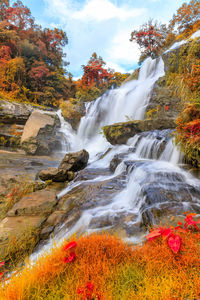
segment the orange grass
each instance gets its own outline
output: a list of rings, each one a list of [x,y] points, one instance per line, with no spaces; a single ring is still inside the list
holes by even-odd
[[[189,231],[178,233],[182,240],[181,251],[176,254],[168,247],[166,239],[162,237],[146,242],[141,246],[129,246],[117,238],[108,234],[93,234],[89,236],[83,236],[77,239],[77,247],[73,250],[77,257],[75,261],[71,263],[63,263],[62,259],[70,253],[64,251],[65,242],[63,246],[59,248],[55,246],[50,253],[43,256],[31,267],[27,265],[19,276],[13,277],[0,293],[0,299],[12,300],[25,299],[97,299],[159,299],[196,299],[200,298],[200,233]],[[85,288],[89,281],[94,287],[91,293],[87,297],[82,294],[77,293],[77,288]]]

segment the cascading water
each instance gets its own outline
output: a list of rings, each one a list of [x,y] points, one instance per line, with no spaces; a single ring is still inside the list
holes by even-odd
[[[113,146],[109,144],[101,133],[102,126],[119,122],[126,121],[127,116],[133,119],[143,119],[146,107],[148,105],[153,87],[158,78],[164,75],[164,64],[162,59],[156,60],[148,58],[141,67],[139,78],[123,85],[117,89],[109,91],[95,101],[87,105],[86,114],[81,120],[77,134],[72,130],[71,126],[61,119],[62,125],[61,132],[66,136],[65,151],[76,151],[84,148],[89,152],[90,156],[89,164],[68,187],[58,195],[61,210],[69,210],[62,226],[56,229],[54,238],[58,241],[75,233],[81,233],[104,229],[113,232],[117,232],[126,239],[133,241],[140,240],[145,231],[143,226],[162,221],[158,216],[182,215],[184,211],[200,211],[200,182],[187,172],[177,166],[181,161],[181,155],[173,144],[171,137],[171,130],[155,131],[138,134],[128,140],[126,145]]]

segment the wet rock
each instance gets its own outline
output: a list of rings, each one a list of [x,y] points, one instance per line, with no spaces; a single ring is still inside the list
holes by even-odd
[[[97,206],[101,206],[109,203],[117,193],[125,187],[126,181],[126,176],[122,174],[111,179],[100,182],[84,182],[80,185],[74,188],[59,200],[58,209],[67,213],[70,213],[75,210],[79,210],[89,209]]]
[[[139,120],[126,122],[118,123],[112,125],[106,126],[103,127],[103,131],[106,138],[110,143],[114,145],[117,144],[126,144],[129,138],[130,138],[137,134],[145,131],[160,130],[172,128],[175,128],[175,124],[174,119],[168,119],[160,118],[162,119],[148,120]]]
[[[75,177],[74,181],[84,181],[91,180],[98,176],[102,176],[103,174],[103,176],[110,175],[110,170],[107,168],[101,169],[91,168],[87,168],[85,169],[84,169],[78,172],[77,176]]]
[[[21,143],[22,147],[26,152],[27,154],[36,155],[34,154],[43,155],[49,155],[55,148],[60,147],[60,143],[56,135],[56,131],[59,126],[60,128],[60,122],[58,116],[55,114],[48,114],[36,111],[34,111],[29,118],[25,125],[22,137],[21,138]]]
[[[74,172],[76,172],[85,168],[87,164],[89,157],[89,153],[85,150],[80,150],[82,151],[71,153],[67,153],[61,162],[58,168],[49,168],[45,170],[40,171],[38,175],[40,179],[44,181],[49,180],[51,180],[55,182],[60,182],[69,181],[73,180],[74,176]]]
[[[118,155],[115,155],[111,161],[110,164],[110,168],[111,172],[113,172],[114,173],[117,167],[122,161],[122,159],[120,159]]]
[[[65,170],[69,171],[76,172],[85,168],[87,165],[89,157],[89,153],[85,150],[80,150],[82,151],[71,153],[67,153],[61,162],[61,163],[58,168],[58,170]]]
[[[53,209],[53,207],[57,204],[56,193],[53,191],[41,190],[43,191],[38,191],[25,196],[17,203],[14,206],[7,214],[8,216],[12,216],[41,215],[47,215],[51,213]]]
[[[52,232],[53,232],[54,228],[54,226],[48,226],[50,227],[45,227],[41,230],[40,235],[40,239],[43,240],[47,239]]]
[[[50,226],[60,225],[64,220],[66,215],[66,213],[65,212],[56,210],[57,211],[55,211],[50,215],[46,221],[45,225],[46,224]]]
[[[175,217],[184,215],[185,211],[200,212],[200,206],[198,205],[198,201],[200,190],[188,185],[181,182],[181,177],[177,177],[176,174],[171,174],[171,177],[174,177],[174,187],[172,181],[166,182],[169,180],[163,173],[163,179],[165,179],[165,185],[159,184],[147,184],[143,189],[145,197],[145,201],[140,209],[142,217],[142,221],[145,226],[158,225],[160,224],[160,222],[171,216]],[[159,182],[162,182],[161,176]]]
[[[48,168],[48,169],[40,171],[38,175],[40,179],[44,181],[51,180],[54,182],[63,182],[69,180],[67,181],[73,180],[74,176],[74,174],[73,172],[69,172],[65,170],[62,169],[60,170],[56,168]]]

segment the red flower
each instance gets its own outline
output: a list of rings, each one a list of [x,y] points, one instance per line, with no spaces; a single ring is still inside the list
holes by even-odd
[[[77,256],[76,255],[74,252],[71,252],[68,257],[64,257],[62,261],[65,263],[70,263],[75,261]]]
[[[178,253],[180,250],[182,241],[180,236],[176,235],[171,235],[170,237],[169,235],[168,242],[167,240],[168,245],[174,253]]]
[[[166,111],[170,110],[169,109],[169,105],[166,105],[165,108]]]
[[[63,249],[65,251],[69,250],[76,247],[77,245],[76,241],[71,241],[73,242],[69,242]]]

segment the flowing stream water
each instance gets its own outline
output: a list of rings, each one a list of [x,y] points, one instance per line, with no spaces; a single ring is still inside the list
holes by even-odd
[[[146,231],[146,226],[157,223],[173,215],[180,216],[186,211],[193,211],[200,212],[200,181],[194,177],[187,171],[180,167],[182,156],[175,146],[171,137],[172,130],[156,130],[139,134],[128,140],[126,145],[113,146],[107,142],[102,133],[102,126],[124,121],[128,118],[142,120],[145,116],[145,111],[150,99],[153,87],[158,78],[164,75],[164,64],[162,59],[153,60],[149,57],[141,67],[138,80],[134,80],[123,85],[119,88],[109,91],[96,100],[88,104],[86,108],[86,115],[82,118],[77,132],[73,131],[70,125],[66,123],[59,112],[62,126],[60,130],[63,135],[63,153],[85,149],[89,152],[90,156],[88,167],[80,172],[77,178],[65,189],[58,195],[63,206],[70,203],[73,207],[65,221],[55,232],[55,240],[59,241],[75,233],[79,234],[101,230],[106,230],[117,233],[125,239],[134,242],[141,241]],[[51,240],[45,248],[46,249],[50,246]]]

